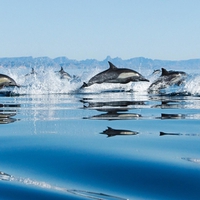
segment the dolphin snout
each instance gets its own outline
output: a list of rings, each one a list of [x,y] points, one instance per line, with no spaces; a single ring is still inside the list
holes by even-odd
[[[149,82],[149,80],[143,77],[143,78],[140,79],[140,81],[144,81]]]

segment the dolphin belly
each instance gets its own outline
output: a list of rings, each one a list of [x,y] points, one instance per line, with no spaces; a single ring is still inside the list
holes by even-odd
[[[118,77],[118,79],[124,79],[132,77],[139,77],[139,74],[137,74],[133,72],[127,72],[129,73],[123,72],[125,73],[120,73]]]
[[[8,78],[3,77],[1,78],[0,79],[0,84],[9,83],[10,81],[9,82]]]

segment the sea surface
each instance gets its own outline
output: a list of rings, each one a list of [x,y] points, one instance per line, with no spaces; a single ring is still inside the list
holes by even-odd
[[[130,83],[125,85],[115,84],[97,84],[79,91],[81,85],[103,69],[64,69],[74,76],[73,80],[60,79],[59,75],[54,72],[60,68],[35,66],[36,74],[28,74],[32,69],[24,67],[17,68],[9,67],[1,67],[1,73],[11,76],[22,87],[18,88],[4,88],[0,92],[0,199],[37,199],[102,200],[133,200],[150,199],[169,200],[200,199],[200,70],[180,69],[188,73],[188,78],[182,86],[170,87],[155,93],[148,93],[147,89],[157,75],[152,75],[153,69],[135,69],[151,81],[149,82]]]

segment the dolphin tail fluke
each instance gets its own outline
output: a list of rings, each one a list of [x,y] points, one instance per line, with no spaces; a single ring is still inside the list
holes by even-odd
[[[83,81],[83,85],[79,88],[81,89],[89,86],[88,85],[88,84],[84,82]]]

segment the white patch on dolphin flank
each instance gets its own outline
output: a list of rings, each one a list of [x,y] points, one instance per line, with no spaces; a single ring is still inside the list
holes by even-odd
[[[0,83],[6,83],[11,81],[7,78],[3,77],[4,78],[0,78]]]
[[[138,76],[139,78],[139,74],[132,72],[127,72],[129,73],[123,72],[125,73],[122,73],[117,77],[123,79],[123,78],[127,78],[135,76]]]
[[[137,132],[125,131],[123,131],[119,134],[124,135],[132,135],[137,134]]]
[[[120,114],[120,116],[121,116],[124,117],[122,116],[129,117],[139,117],[139,114],[128,113],[126,114]]]

